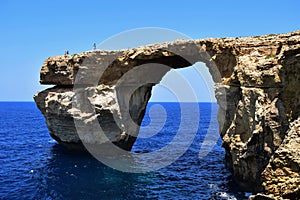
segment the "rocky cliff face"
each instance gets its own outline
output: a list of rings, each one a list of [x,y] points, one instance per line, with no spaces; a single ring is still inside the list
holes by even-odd
[[[300,30],[292,33],[254,37],[210,39],[187,41],[183,40],[167,43],[147,46],[121,51],[92,51],[70,56],[58,56],[49,58],[45,61],[41,70],[41,84],[53,84],[57,86],[38,93],[34,98],[38,107],[45,117],[51,136],[62,144],[74,147],[82,146],[82,142],[93,144],[112,142],[123,149],[130,150],[138,133],[140,124],[143,117],[147,103],[151,95],[152,86],[158,83],[170,68],[180,68],[190,66],[196,62],[204,62],[209,69],[215,83],[215,92],[219,107],[219,114],[220,132],[226,152],[226,164],[233,174],[235,181],[245,190],[257,192],[262,191],[270,196],[289,198],[299,197],[300,186],[299,161],[300,140],[299,125],[300,99]],[[142,65],[147,65],[143,71],[138,71],[131,76],[129,72]],[[105,135],[98,133],[94,122],[99,123]],[[76,134],[82,127],[90,127],[81,134]],[[156,68],[155,65],[166,65],[170,67],[162,67]]]

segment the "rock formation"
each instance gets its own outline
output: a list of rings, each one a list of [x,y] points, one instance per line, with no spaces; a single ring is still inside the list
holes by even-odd
[[[50,57],[43,64],[40,75],[40,84],[52,84],[56,86],[38,93],[34,98],[38,107],[45,117],[51,136],[59,142],[70,147],[82,146],[82,143],[97,144],[111,142],[126,150],[130,150],[137,136],[147,103],[151,95],[152,86],[158,83],[170,68],[181,68],[190,66],[197,62],[204,62],[209,69],[215,83],[215,93],[219,106],[219,114],[220,132],[226,152],[226,165],[233,174],[235,180],[243,190],[255,192],[262,192],[270,197],[299,198],[300,190],[300,157],[299,153],[300,147],[299,117],[300,107],[300,30],[293,33],[240,38],[227,38],[191,40],[180,40],[168,43],[145,46],[128,50],[112,51],[96,50],[73,55]],[[144,71],[137,71],[130,76],[129,72],[145,64]],[[95,120],[101,127],[105,136],[96,131]],[[76,132],[84,127],[90,127],[81,134]],[[160,67],[156,68],[157,65],[166,65],[170,67]]]

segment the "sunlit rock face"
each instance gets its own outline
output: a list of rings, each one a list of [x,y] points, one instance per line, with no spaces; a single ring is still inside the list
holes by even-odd
[[[44,63],[41,70],[41,84],[51,84],[57,86],[40,92],[34,96],[37,105],[45,117],[51,136],[60,143],[70,147],[82,146],[82,143],[99,144],[110,142],[126,150],[130,150],[138,133],[152,89],[171,68],[182,68],[190,66],[197,62],[204,62],[209,69],[215,84],[215,93],[219,106],[219,116],[220,132],[226,152],[225,161],[227,166],[231,171],[235,180],[243,190],[256,192],[261,191],[268,195],[288,197],[299,196],[300,185],[299,164],[300,137],[299,132],[300,94],[300,30],[293,33],[240,38],[226,38],[191,40],[180,40],[169,43],[151,45],[127,50],[115,51],[103,51],[97,50],[73,55],[49,57]],[[144,71],[123,78],[129,72],[142,65],[147,65]],[[100,124],[105,137],[99,133],[95,124]],[[78,135],[76,131],[87,126],[83,134]],[[166,65],[170,68],[154,67],[157,65]]]

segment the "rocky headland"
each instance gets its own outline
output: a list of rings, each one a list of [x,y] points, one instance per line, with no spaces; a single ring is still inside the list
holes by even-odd
[[[262,193],[251,199],[299,199],[300,195],[300,85],[300,30],[291,33],[239,38],[213,38],[194,40],[180,40],[169,43],[157,44],[127,50],[113,51],[95,50],[72,55],[50,57],[44,62],[40,74],[40,83],[56,86],[40,92],[34,96],[35,102],[45,117],[51,136],[60,143],[69,147],[82,148],[84,143],[97,144],[111,142],[123,149],[130,150],[135,141],[152,89],[171,68],[181,68],[190,66],[197,62],[204,62],[209,69],[215,84],[215,93],[219,106],[218,118],[220,126],[220,132],[226,153],[225,160],[226,165],[232,173],[235,180],[243,190]],[[137,67],[147,64],[146,72],[138,72],[122,80],[123,75]],[[95,120],[100,125],[106,137],[99,136],[93,127]],[[83,135],[78,135],[77,130],[81,127],[92,127]],[[166,65],[170,68],[159,67],[155,69],[155,65]]]

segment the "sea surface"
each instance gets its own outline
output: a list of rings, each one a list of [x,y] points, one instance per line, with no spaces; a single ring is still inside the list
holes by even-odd
[[[126,173],[111,168],[103,164],[88,154],[71,151],[62,147],[53,140],[49,135],[44,118],[33,102],[0,102],[0,199],[88,199],[208,199],[247,199],[244,192],[239,192],[237,187],[233,182],[230,174],[224,166],[224,150],[221,146],[220,138],[206,157],[199,156],[199,152],[208,129],[218,132],[217,111],[217,104],[211,103],[199,103],[200,118],[197,130],[192,133],[185,129],[186,133],[196,135],[187,151],[172,164],[159,170],[145,173]],[[148,104],[146,114],[142,123],[140,135],[144,137],[137,138],[132,151],[138,153],[154,152],[171,143],[181,125],[183,119],[180,103],[152,103]],[[184,116],[184,121],[193,121],[195,117],[194,109],[190,109],[191,115]],[[154,135],[147,126],[160,126],[162,117],[166,117],[162,127],[152,128],[153,132],[158,132]],[[148,135],[153,135],[149,138],[144,138]]]

